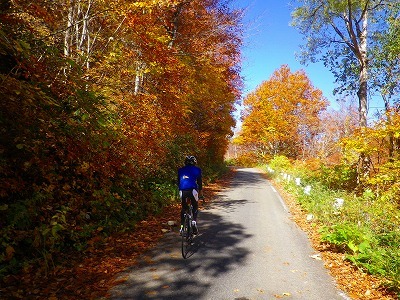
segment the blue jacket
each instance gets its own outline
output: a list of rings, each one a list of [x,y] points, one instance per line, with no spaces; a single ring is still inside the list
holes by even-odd
[[[178,180],[179,190],[188,190],[192,189],[201,190],[202,188],[202,172],[200,168],[194,165],[186,165],[178,170]]]

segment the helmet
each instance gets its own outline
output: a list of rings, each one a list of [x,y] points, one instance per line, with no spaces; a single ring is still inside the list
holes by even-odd
[[[185,165],[193,165],[197,164],[197,161],[195,156],[186,156],[185,159]]]

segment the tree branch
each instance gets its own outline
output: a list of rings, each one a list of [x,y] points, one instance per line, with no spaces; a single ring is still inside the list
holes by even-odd
[[[344,43],[354,52],[356,51],[355,47],[346,37],[334,23],[332,20],[330,24],[335,31],[340,37],[341,38],[343,43]]]
[[[352,1],[350,0],[348,0],[348,18],[346,21],[346,25],[349,36],[352,42],[352,47],[351,48],[354,53],[360,61],[360,63],[362,58],[361,53],[359,48],[359,44],[357,38],[358,34],[357,36],[354,31],[352,17],[353,19]]]

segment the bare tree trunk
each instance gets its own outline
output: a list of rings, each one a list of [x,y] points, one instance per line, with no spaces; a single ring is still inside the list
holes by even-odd
[[[142,84],[142,64],[141,62],[137,62],[136,68],[136,72],[134,86],[134,95],[138,95],[139,91]]]
[[[67,29],[65,30],[64,41],[64,53],[65,57],[69,57],[70,55],[71,33],[73,22],[73,6],[74,8],[73,0],[69,0],[71,1],[68,1],[68,6],[67,25]]]
[[[368,111],[367,102],[367,93],[368,87],[367,83],[368,77],[368,69],[367,46],[367,35],[368,15],[366,10],[364,17],[361,30],[362,31],[358,32],[360,40],[359,49],[360,75],[359,82],[360,85],[357,93],[359,100],[359,119],[361,127],[367,127],[367,115]]]
[[[357,34],[359,37],[359,48],[358,57],[360,65],[359,86],[357,93],[359,100],[359,123],[361,128],[367,127],[367,117],[368,109],[367,105],[368,101],[367,97],[368,85],[367,83],[368,79],[368,69],[367,46],[367,36],[368,14],[366,9],[363,17],[362,28],[357,27]],[[364,153],[361,153],[359,158],[358,165],[358,183],[361,183],[363,178],[367,178],[370,173],[371,161],[369,156]]]
[[[78,50],[82,50],[78,47],[80,46],[79,37],[80,36],[79,31],[79,25],[78,18],[80,17],[81,13],[81,4],[80,0],[78,0],[74,18],[75,26],[75,43]]]
[[[81,39],[82,43],[82,45],[86,39],[86,49],[85,54],[86,70],[88,71],[90,67],[90,63],[91,43],[89,27],[89,16],[92,5],[92,0],[89,0],[88,7],[84,16],[83,17],[84,19],[82,31],[82,35]]]
[[[88,71],[90,67],[90,57],[92,52],[92,48],[96,40],[96,35],[92,40],[91,26],[90,22],[91,18],[91,12],[93,4],[93,0],[87,0],[87,5],[80,0],[69,0],[68,5],[67,26],[64,37],[64,53],[65,57],[72,58],[80,62]],[[78,53],[72,53],[74,48]],[[101,29],[100,25],[99,32]]]

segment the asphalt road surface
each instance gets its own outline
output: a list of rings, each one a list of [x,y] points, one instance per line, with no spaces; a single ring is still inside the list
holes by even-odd
[[[142,257],[140,263],[121,275],[127,281],[111,290],[112,299],[204,299],[208,300],[233,299],[292,299],[317,300],[350,299],[342,292],[336,288],[334,281],[323,266],[323,262],[312,257],[317,254],[311,247],[306,235],[290,218],[290,213],[277,192],[257,169],[244,169],[238,169],[229,187],[222,191],[213,203],[199,212],[198,222],[199,226],[199,234],[195,239],[194,251],[188,259],[181,258],[180,237],[176,231],[167,233],[156,249]]]

